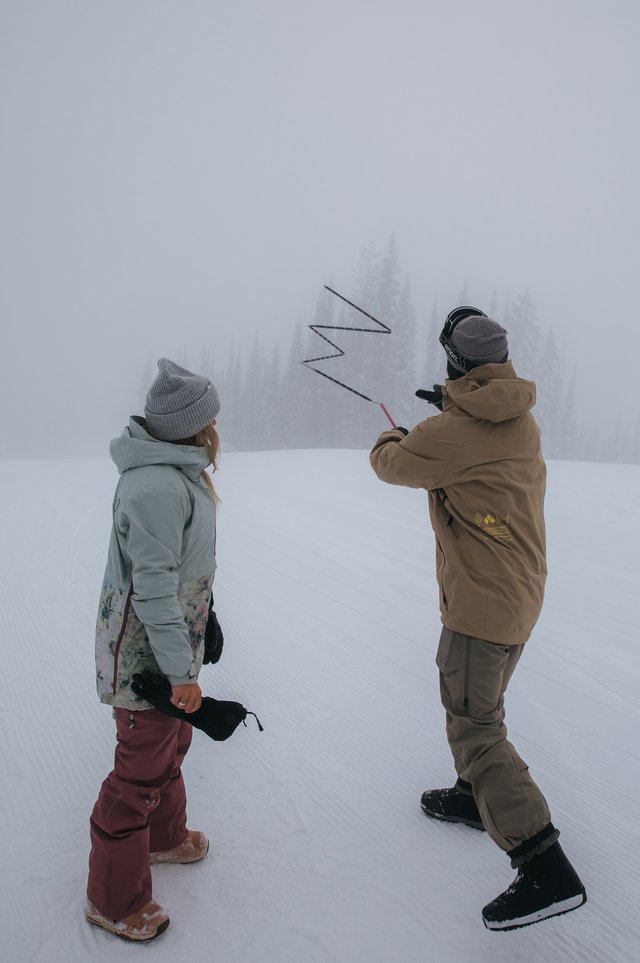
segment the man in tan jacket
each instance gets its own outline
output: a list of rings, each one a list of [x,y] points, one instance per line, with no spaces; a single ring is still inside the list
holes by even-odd
[[[369,456],[375,473],[385,482],[428,490],[431,521],[436,538],[436,567],[443,627],[436,657],[448,739],[458,777],[454,788],[425,791],[420,802],[424,813],[430,817],[483,829],[509,855],[518,875],[511,886],[483,909],[483,920],[488,929],[514,929],[576,908],[586,901],[585,889],[560,846],[545,798],[507,736],[504,720],[504,693],[542,608],[546,570],[544,507],[546,468],[541,452],[539,428],[530,412],[536,401],[535,383],[518,378],[508,357],[507,331],[476,308],[462,306],[448,315],[440,340],[446,352],[448,380],[432,392],[417,392],[443,411],[408,431],[400,428],[382,433]]]

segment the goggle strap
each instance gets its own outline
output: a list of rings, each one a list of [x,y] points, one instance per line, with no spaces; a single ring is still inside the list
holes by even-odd
[[[478,308],[468,305],[462,305],[450,312],[445,321],[439,340],[447,355],[454,365],[468,372],[478,363],[469,360],[456,349],[451,342],[450,338],[455,328],[459,322],[469,317],[488,317],[485,313]]]
[[[458,367],[468,372],[468,371],[472,370],[472,363],[465,357],[457,351],[446,336],[444,330],[440,335],[439,340],[445,351],[449,360],[453,362],[454,366]]]

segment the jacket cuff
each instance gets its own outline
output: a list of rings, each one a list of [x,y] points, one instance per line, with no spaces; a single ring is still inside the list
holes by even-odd
[[[399,442],[405,437],[402,432],[396,428],[392,429],[388,429],[381,434],[373,446],[372,453],[385,444],[392,441]]]
[[[198,679],[198,674],[195,669],[195,665],[193,663],[190,670],[187,675],[181,676],[167,675],[166,677],[172,686],[191,684],[196,684]]]

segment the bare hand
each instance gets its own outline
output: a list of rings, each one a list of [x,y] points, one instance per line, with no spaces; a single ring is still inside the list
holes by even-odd
[[[191,684],[178,685],[172,686],[172,690],[171,703],[178,708],[182,709],[187,713],[191,713],[197,711],[200,707],[202,703],[202,693],[198,683],[189,683]]]

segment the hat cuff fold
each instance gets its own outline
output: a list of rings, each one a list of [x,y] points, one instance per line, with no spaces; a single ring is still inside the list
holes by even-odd
[[[154,413],[145,407],[145,416],[149,427],[156,438],[165,441],[175,441],[190,438],[206,427],[216,416],[220,409],[217,393],[211,384],[203,396],[187,408],[171,413]]]

